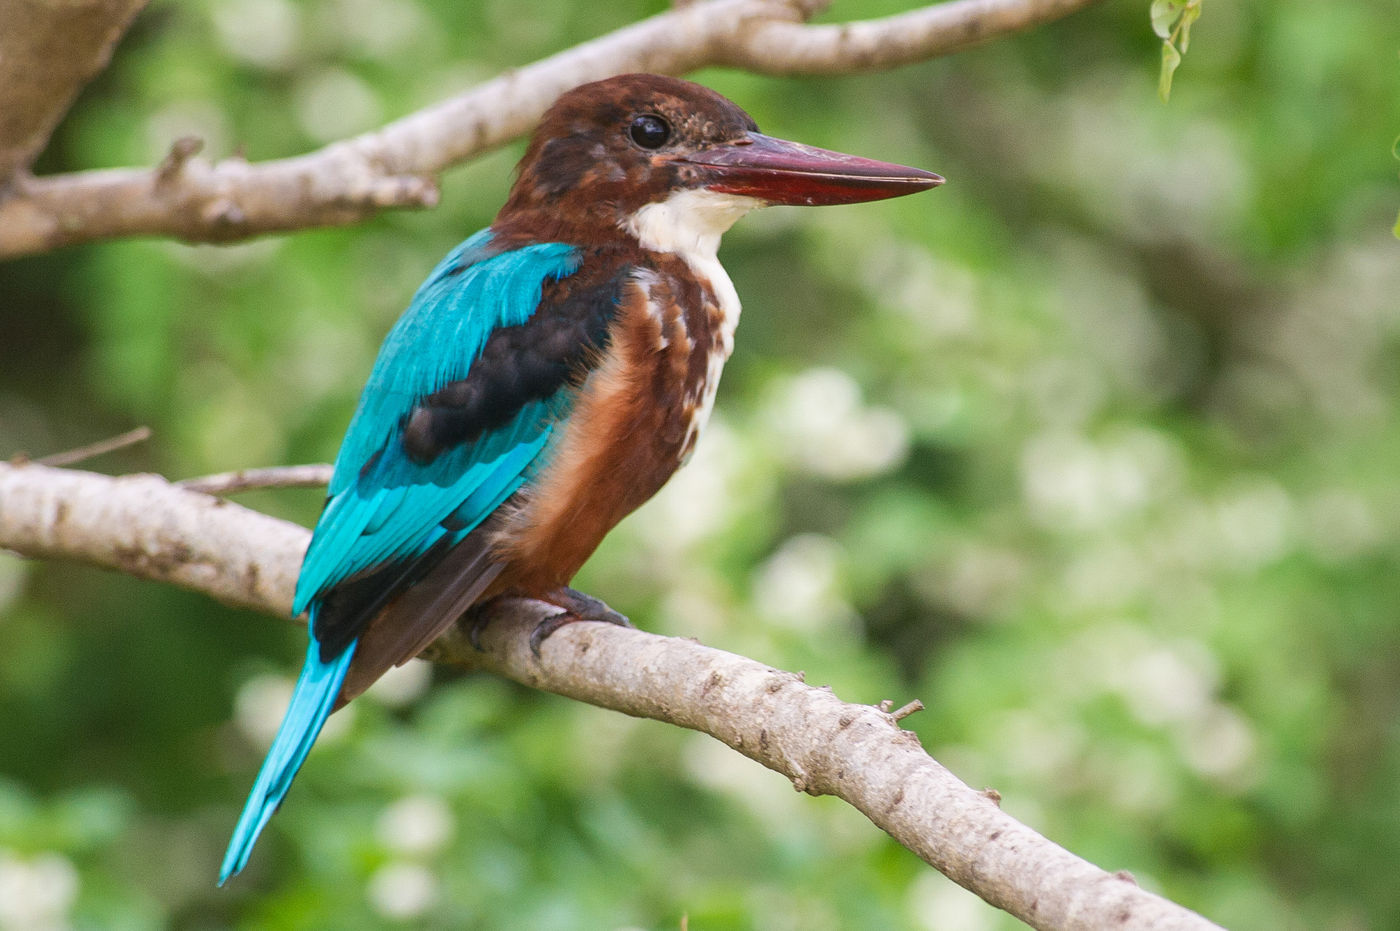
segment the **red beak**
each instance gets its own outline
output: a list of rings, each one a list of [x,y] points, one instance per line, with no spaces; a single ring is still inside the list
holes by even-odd
[[[680,160],[703,167],[706,189],[722,193],[753,197],[773,204],[796,205],[832,205],[874,201],[918,192],[942,184],[945,179],[933,172],[839,153],[752,132],[743,140],[681,156]]]

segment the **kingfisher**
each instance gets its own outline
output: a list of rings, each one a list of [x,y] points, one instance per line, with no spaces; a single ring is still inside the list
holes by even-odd
[[[746,111],[698,83],[653,74],[628,74],[576,87],[546,111],[518,166],[517,179],[493,223],[456,247],[431,272],[381,347],[336,459],[327,498],[299,572],[292,612],[309,616],[309,646],[288,710],[254,784],[223,861],[220,886],[244,867],[258,836],[281,803],[328,717],[392,667],[411,659],[466,613],[502,596],[532,598],[554,607],[530,636],[533,649],[561,625],[579,621],[628,622],[603,602],[568,585],[610,529],[655,493],[690,455],[711,411],[740,313],[740,298],[716,256],[721,236],[744,214],[761,206],[850,204],[911,194],[943,183],[933,172],[833,152],[763,135]]]

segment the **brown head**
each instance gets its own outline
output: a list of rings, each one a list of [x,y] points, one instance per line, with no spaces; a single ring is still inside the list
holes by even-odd
[[[528,233],[534,239],[588,243],[634,233],[636,218],[641,209],[687,192],[709,192],[727,198],[735,218],[750,207],[771,204],[821,205],[867,201],[913,193],[942,183],[942,178],[930,172],[831,152],[764,136],[742,108],[706,87],[676,78],[649,74],[627,74],[577,87],[561,96],[546,112],[519,165],[518,178],[494,225],[498,232]],[[690,197],[688,203],[713,203],[717,199]]]

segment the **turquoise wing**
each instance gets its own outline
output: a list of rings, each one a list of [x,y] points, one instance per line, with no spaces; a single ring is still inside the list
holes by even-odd
[[[304,559],[295,594],[293,614],[309,611],[311,635],[306,659],[287,712],[240,817],[222,865],[220,885],[243,868],[262,829],[279,806],[333,708],[352,661],[361,628],[376,609],[415,578],[419,565],[461,541],[536,471],[554,433],[568,413],[570,393],[562,382],[556,390],[506,394],[517,401],[487,417],[489,429],[476,430],[467,442],[453,442],[415,456],[407,440],[415,410],[443,387],[464,383],[495,332],[525,325],[537,311],[546,282],[573,275],[582,260],[576,248],[554,242],[507,250],[494,247],[489,229],[466,240],[436,267],[385,340],[337,458],[325,506]],[[349,612],[339,610],[338,590],[355,592]],[[356,587],[374,590],[365,598]]]
[[[463,537],[524,481],[567,407],[566,397],[550,397],[524,404],[503,426],[427,462],[415,462],[401,446],[405,418],[418,402],[444,386],[463,379],[495,330],[524,325],[538,307],[544,282],[574,273],[580,262],[578,250],[564,244],[544,243],[492,254],[489,230],[466,240],[436,267],[385,340],[337,458],[325,510],[319,520],[298,581],[293,611],[299,614],[328,589],[373,566],[421,555],[451,531]],[[457,531],[446,530],[440,523],[454,514]]]

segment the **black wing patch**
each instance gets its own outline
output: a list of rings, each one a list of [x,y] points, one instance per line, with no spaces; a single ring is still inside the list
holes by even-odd
[[[417,463],[428,463],[448,449],[473,441],[485,433],[509,423],[523,405],[550,397],[567,385],[578,384],[607,346],[609,325],[617,313],[623,283],[632,268],[614,266],[607,275],[591,274],[586,259],[581,270],[568,278],[546,283],[539,308],[524,324],[497,329],[490,336],[466,378],[448,384],[424,398],[403,420],[403,450]]]

